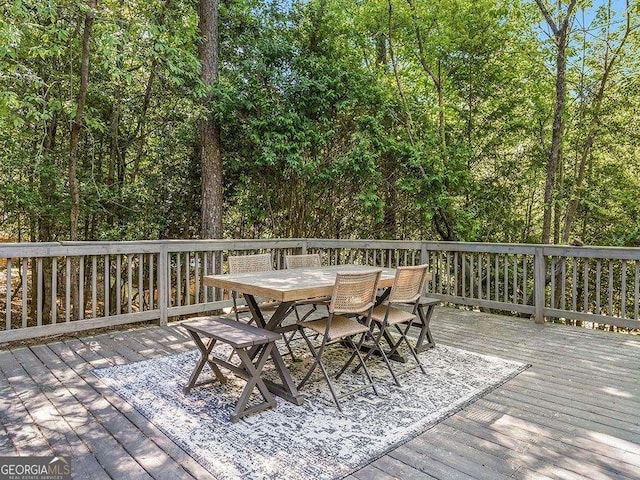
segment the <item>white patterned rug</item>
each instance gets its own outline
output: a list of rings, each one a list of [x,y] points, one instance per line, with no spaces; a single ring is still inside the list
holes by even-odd
[[[304,405],[296,406],[278,398],[276,408],[243,419],[234,425],[228,420],[245,382],[228,374],[230,381],[223,385],[216,383],[196,388],[186,397],[182,392],[199,354],[194,351],[97,370],[93,373],[133,406],[219,479],[334,479],[344,477],[426,430],[448,416],[458,411],[527,368],[524,364],[439,345],[420,355],[428,375],[414,369],[400,375],[401,389],[391,383],[386,367],[374,358],[368,362],[374,376],[385,382],[379,389],[379,398],[368,388],[342,400],[343,414],[333,404],[328,390],[318,371],[314,381],[303,390],[306,397]],[[336,371],[348,350],[337,345],[325,353],[329,372]],[[362,382],[362,375],[347,373],[335,385],[341,391]],[[291,363],[290,369],[294,378],[301,379],[310,359]],[[404,365],[394,363],[396,372],[411,366],[411,362]],[[216,354],[225,357],[228,350],[215,348]],[[211,371],[205,371],[200,379],[204,380]],[[302,354],[303,344],[295,349]]]

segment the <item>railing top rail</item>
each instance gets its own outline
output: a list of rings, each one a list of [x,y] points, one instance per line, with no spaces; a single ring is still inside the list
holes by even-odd
[[[125,254],[158,253],[163,249],[169,252],[192,251],[206,251],[241,250],[267,248],[300,248],[305,240],[290,239],[244,240],[230,240],[208,239],[206,240],[157,240],[123,241],[119,242],[107,241],[94,242],[86,241],[71,242],[69,241],[41,243],[0,243],[0,258],[40,257]]]
[[[67,256],[147,253],[158,253],[163,249],[170,252],[195,251],[244,250],[273,248],[298,248],[305,245],[309,248],[397,249],[423,249],[437,251],[480,253],[516,254],[532,255],[540,251],[546,256],[628,260],[640,260],[640,248],[600,246],[573,246],[530,244],[501,244],[495,243],[392,240],[320,239],[289,238],[291,239],[212,239],[162,240],[79,242],[66,241],[43,243],[0,243],[0,258]]]

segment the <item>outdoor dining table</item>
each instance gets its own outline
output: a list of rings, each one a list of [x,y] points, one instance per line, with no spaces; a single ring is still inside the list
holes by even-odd
[[[255,273],[245,273],[214,275],[204,276],[204,285],[235,291],[243,294],[250,312],[257,325],[262,328],[277,332],[287,331],[287,327],[283,327],[282,323],[289,314],[294,303],[303,300],[332,295],[337,272],[354,272],[375,269],[380,267],[356,265],[339,265],[326,267],[277,270]],[[281,380],[280,384],[270,381],[264,381],[271,392],[297,405],[302,405],[303,400],[280,354],[276,347],[271,353],[276,370]],[[278,307],[270,318],[266,321],[256,297],[265,297],[279,302]],[[393,283],[396,270],[387,268],[381,268],[382,272],[378,286],[386,289],[380,300],[384,299]]]

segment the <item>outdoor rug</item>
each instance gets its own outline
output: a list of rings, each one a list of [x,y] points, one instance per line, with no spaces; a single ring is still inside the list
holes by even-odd
[[[296,406],[277,397],[277,408],[244,418],[239,423],[231,424],[229,418],[245,383],[224,370],[229,380],[225,385],[215,383],[195,388],[186,397],[182,391],[199,356],[196,350],[129,364],[94,370],[94,374],[133,406],[216,477],[220,479],[334,479],[346,476],[451,415],[524,370],[527,365],[446,346],[440,345],[419,355],[427,371],[426,376],[417,369],[408,370],[412,363],[396,364],[396,371],[407,370],[400,377],[401,387],[394,386],[383,362],[373,358],[367,363],[374,376],[384,383],[379,388],[379,398],[369,388],[342,399],[342,414],[337,410],[318,368],[314,374],[314,381],[302,391],[306,398],[303,406]],[[329,372],[335,372],[349,353],[346,348],[336,346],[325,353]],[[349,372],[334,383],[341,392],[363,384],[362,374]],[[289,364],[294,379],[302,378],[310,360],[306,351],[307,358]],[[229,350],[216,346],[215,354],[225,358]],[[206,366],[200,380],[208,379],[211,371]],[[296,354],[305,355],[304,345],[298,344]],[[264,374],[268,377],[276,374],[272,371]]]

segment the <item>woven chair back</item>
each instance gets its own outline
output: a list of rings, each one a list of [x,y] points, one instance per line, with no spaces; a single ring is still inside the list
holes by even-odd
[[[418,266],[399,267],[398,266],[389,298],[389,303],[413,303],[421,296],[426,282],[428,265],[420,265]]]
[[[285,255],[285,263],[287,269],[307,268],[320,267],[321,263],[320,255],[316,253],[312,254],[288,255]]]
[[[381,270],[369,270],[371,271],[358,272],[338,273],[336,277],[329,309],[329,313],[361,313],[366,311],[374,305],[375,301],[378,282],[381,274]]]
[[[266,253],[264,254],[234,256],[228,256],[228,265],[230,274],[239,273],[248,273],[269,271],[273,270],[271,253]]]

